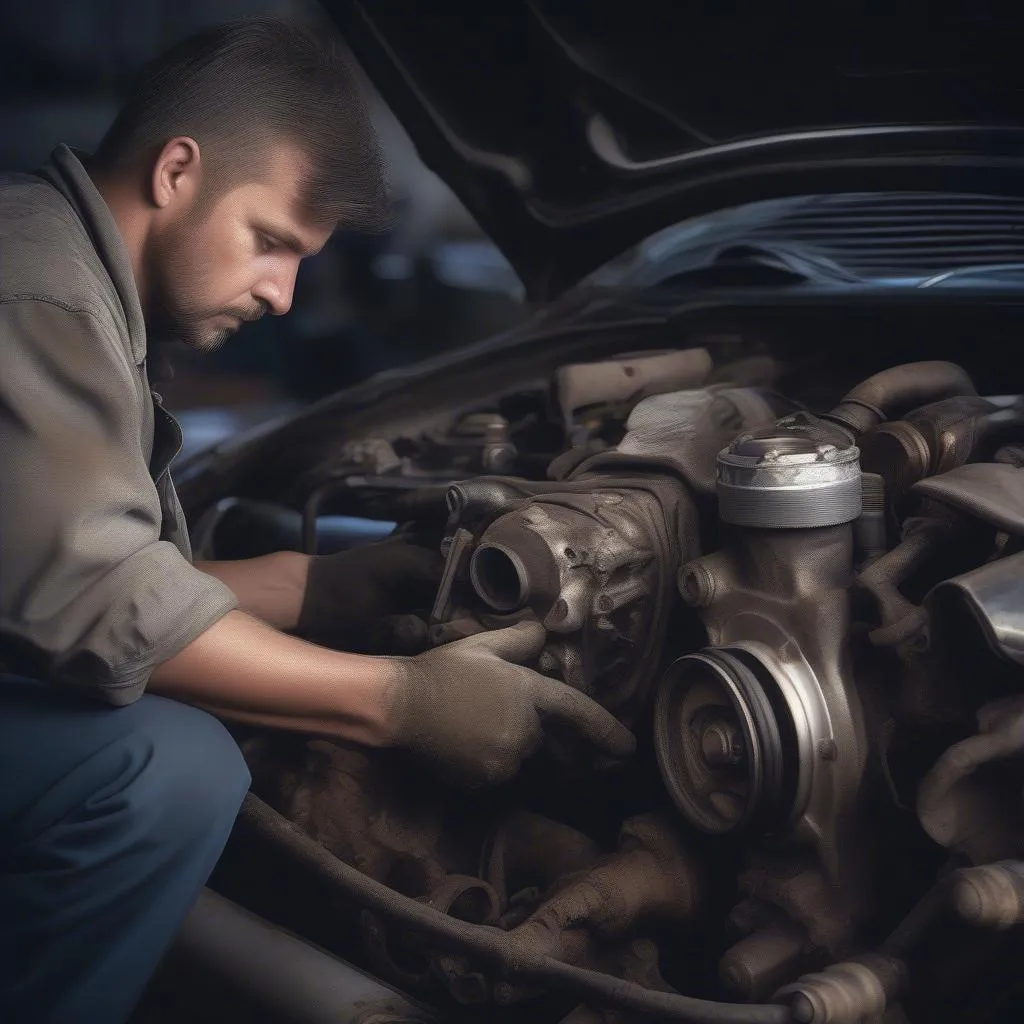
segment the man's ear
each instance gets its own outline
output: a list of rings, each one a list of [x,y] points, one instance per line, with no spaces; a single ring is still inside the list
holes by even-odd
[[[191,137],[179,136],[168,141],[162,149],[153,167],[150,184],[152,201],[159,209],[165,209],[173,205],[189,205],[198,193],[201,177],[201,167],[200,146]]]

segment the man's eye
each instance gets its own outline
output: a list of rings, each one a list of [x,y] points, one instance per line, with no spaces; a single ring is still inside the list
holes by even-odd
[[[260,232],[257,237],[259,246],[261,252],[266,253],[274,251],[277,247],[276,241],[270,237]]]

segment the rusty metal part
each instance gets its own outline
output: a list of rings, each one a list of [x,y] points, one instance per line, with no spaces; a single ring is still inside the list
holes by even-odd
[[[1019,786],[1007,777],[981,770],[997,762],[1024,757],[1024,696],[1013,696],[986,705],[978,712],[979,734],[955,744],[940,757],[922,781],[918,789],[917,814],[923,828],[939,845],[966,855],[973,863],[982,864],[1024,854],[1024,817]]]
[[[901,961],[877,954],[866,955],[832,965],[823,971],[806,975],[778,992],[775,999],[788,1001],[794,1020],[802,1024],[869,1024],[881,1021],[888,1004],[901,994],[907,983],[906,967]]]
[[[481,858],[481,874],[501,897],[503,904],[517,892],[529,888],[545,891],[560,878],[573,875],[592,867],[601,856],[601,850],[590,838],[569,826],[528,811],[514,811],[505,818],[485,841]]]
[[[997,930],[1003,930],[1024,923],[1024,861],[1012,860],[959,870],[951,889],[951,905],[962,919],[976,926]]]
[[[771,996],[787,978],[791,978],[807,965],[808,956],[814,949],[803,926],[787,921],[782,921],[752,933],[732,947],[719,961],[719,979],[724,989],[731,997],[750,1002],[763,1000]]]
[[[493,888],[479,878],[454,874],[446,877],[422,902],[457,920],[473,924],[494,926],[498,924],[501,908],[500,898]],[[430,956],[430,969],[458,1002],[467,1005],[483,1005],[490,1001],[492,994],[492,984],[489,978],[478,969],[474,969],[464,957],[449,951]]]
[[[435,946],[459,951],[506,973],[512,983],[540,984],[573,993],[576,998],[626,1011],[697,1024],[786,1024],[791,1020],[788,1008],[777,1005],[748,1005],[717,1002],[646,989],[636,983],[554,960],[515,938],[514,933],[458,921],[386,887],[330,853],[251,792],[244,801],[239,824],[258,840],[278,848],[300,870],[307,872],[312,879],[386,919],[428,936]]]
[[[747,851],[747,861],[737,880],[739,890],[748,897],[770,904],[804,929],[812,946],[826,951],[831,957],[841,957],[851,953],[858,925],[870,915],[867,879],[856,871],[859,866],[840,863],[845,873],[838,882],[832,881],[822,857],[812,846],[801,849],[783,844],[777,850],[768,843],[752,847]],[[861,849],[871,850],[862,839]]]
[[[253,777],[253,789],[306,833],[337,856],[415,900],[426,896],[447,874],[442,845],[444,802],[432,779],[412,779],[385,753],[326,740],[297,741],[290,736],[260,735],[242,746]]]
[[[689,924],[701,904],[701,881],[697,865],[682,844],[676,828],[656,815],[646,815],[627,821],[622,828],[618,851],[550,896],[530,918],[512,932],[516,939],[551,957],[570,963],[586,962],[593,941],[629,934],[640,922],[679,926]]]

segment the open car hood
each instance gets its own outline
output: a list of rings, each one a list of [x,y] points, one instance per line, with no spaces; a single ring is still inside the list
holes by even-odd
[[[1021,18],[986,0],[940,6],[896,0],[886,5],[818,4],[791,14],[783,5],[758,4],[739,14],[733,5],[682,3],[677,0],[548,0],[495,4],[423,4],[408,0],[324,0],[358,60],[410,134],[426,163],[444,178],[513,265],[532,298],[550,298],[651,232],[684,218],[755,200],[808,193],[906,189],[1020,194],[1024,188],[1024,63],[1019,58]]]

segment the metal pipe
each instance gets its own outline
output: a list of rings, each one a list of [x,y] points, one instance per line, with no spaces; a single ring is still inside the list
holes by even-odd
[[[442,1020],[442,1016],[344,961],[312,945],[206,888],[184,923],[154,982],[187,998],[187,982],[191,982],[202,1001],[202,1020],[249,1020],[267,1024],[355,1024],[378,1012],[381,1018],[401,1024]]]

